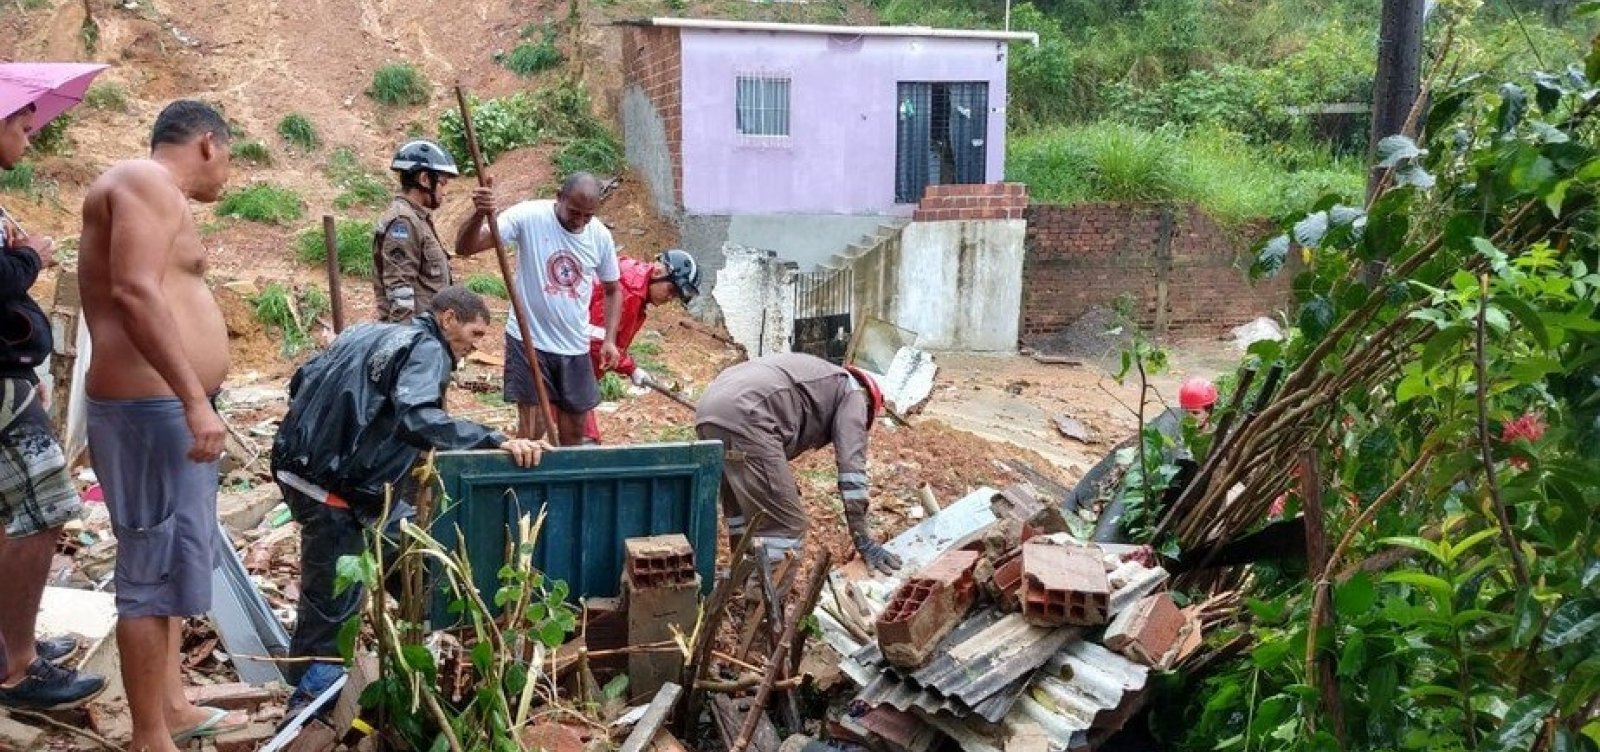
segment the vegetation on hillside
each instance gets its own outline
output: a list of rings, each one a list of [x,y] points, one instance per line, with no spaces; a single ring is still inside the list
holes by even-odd
[[[620,142],[610,128],[594,114],[588,91],[574,81],[565,80],[528,92],[519,92],[508,96],[469,103],[482,155],[488,165],[502,154],[513,149],[545,143],[558,146],[552,160],[563,175],[581,169],[608,174],[620,171],[624,166]],[[463,155],[461,166],[465,174],[473,172],[459,110],[451,109],[441,115],[438,126],[441,145],[454,154]]]
[[[1015,140],[1007,176],[1033,183],[1044,175],[1035,168],[1042,160],[1062,165],[1078,161],[1061,155],[1082,152],[1089,142],[1126,137],[1131,130],[1154,132],[1135,148],[1240,141],[1248,147],[1232,150],[1229,159],[1207,167],[1205,157],[1193,161],[1223,190],[1241,162],[1248,162],[1249,183],[1282,185],[1295,175],[1335,190],[1358,186],[1367,147],[1368,120],[1360,115],[1322,121],[1323,135],[1311,110],[1330,104],[1370,102],[1375,61],[1380,0],[1134,0],[1114,4],[1089,0],[1035,0],[1011,3],[1011,29],[1037,31],[1040,45],[1010,45],[1008,123]],[[1437,54],[1450,19],[1457,19],[1453,65],[1458,76],[1468,71],[1499,78],[1532,70],[1559,71],[1558,61],[1574,59],[1585,49],[1597,23],[1580,17],[1554,25],[1541,15],[1551,3],[1540,0],[1444,0],[1436,4],[1427,29],[1428,53]],[[1005,3],[956,0],[871,0],[883,23],[960,28],[1000,28],[1004,23]],[[1029,191],[1037,201],[1068,201],[1128,198],[1126,186],[1091,173],[1051,177]],[[1266,200],[1257,204],[1222,198],[1224,215],[1274,216],[1299,201],[1264,190],[1248,190]],[[1194,200],[1185,190],[1140,189],[1151,198]],[[1175,175],[1189,170],[1173,166],[1162,170]],[[1146,151],[1133,158],[1148,162],[1154,155]]]

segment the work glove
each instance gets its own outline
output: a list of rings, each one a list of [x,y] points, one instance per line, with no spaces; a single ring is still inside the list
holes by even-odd
[[[882,574],[891,574],[899,570],[902,565],[901,559],[885,549],[872,538],[866,519],[864,504],[861,509],[846,509],[846,518],[853,544],[871,572]]]
[[[853,536],[853,543],[870,571],[880,574],[892,574],[898,571],[902,565],[902,560],[869,537],[863,536]]]
[[[635,387],[644,388],[654,383],[654,378],[649,372],[641,368],[636,368],[629,377],[631,382]]]

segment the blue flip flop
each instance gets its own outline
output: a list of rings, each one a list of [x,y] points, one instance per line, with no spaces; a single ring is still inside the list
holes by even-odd
[[[223,726],[222,721],[228,717],[230,711],[219,708],[205,707],[201,708],[210,711],[211,715],[203,722],[187,730],[173,734],[172,739],[175,744],[182,744],[192,740],[213,737],[237,730],[245,728],[249,723],[237,723]]]

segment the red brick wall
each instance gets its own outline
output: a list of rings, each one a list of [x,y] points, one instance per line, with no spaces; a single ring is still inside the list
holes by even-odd
[[[682,207],[682,52],[679,29],[668,27],[626,26],[623,30],[622,48],[625,77],[624,85],[639,85],[654,105],[665,126],[673,171],[674,204]]]
[[[1111,307],[1123,293],[1134,295],[1140,325],[1152,331],[1165,322],[1167,334],[1183,336],[1221,336],[1233,327],[1262,315],[1269,316],[1288,304],[1290,270],[1253,286],[1246,275],[1249,247],[1271,230],[1263,224],[1234,229],[1221,227],[1196,207],[1123,204],[1084,204],[1069,206],[1036,204],[1028,207],[1021,336],[1025,342],[1055,334],[1070,325],[1094,305]],[[1164,311],[1157,311],[1163,277],[1166,290]]]
[[[1028,205],[1026,185],[1018,183],[991,183],[981,184],[932,185],[925,188],[925,193],[913,215],[913,221],[1022,219]]]

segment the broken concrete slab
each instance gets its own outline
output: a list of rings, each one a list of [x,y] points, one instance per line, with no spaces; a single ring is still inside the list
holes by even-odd
[[[35,628],[37,636],[73,635],[91,649],[111,635],[115,628],[116,620],[115,596],[109,593],[58,587],[47,587],[43,594]]]
[[[1098,550],[1092,548],[1029,542],[1022,546],[1022,588],[1020,596],[1023,617],[1033,624],[1048,627],[1067,625],[1094,626],[1107,622],[1111,589]]]
[[[914,669],[925,662],[939,640],[961,621],[976,598],[977,590],[972,572],[980,557],[975,551],[956,550],[945,553],[902,584],[876,622],[877,641],[887,661],[901,668]]]
[[[253,529],[258,526],[268,513],[283,501],[281,491],[275,483],[262,483],[244,491],[236,492],[229,491],[218,494],[218,515],[226,528],[233,531],[244,531]]]
[[[1158,593],[1142,599],[1116,617],[1107,628],[1104,639],[1104,645],[1147,667],[1156,667],[1176,644],[1185,625],[1185,617],[1167,593]]]

